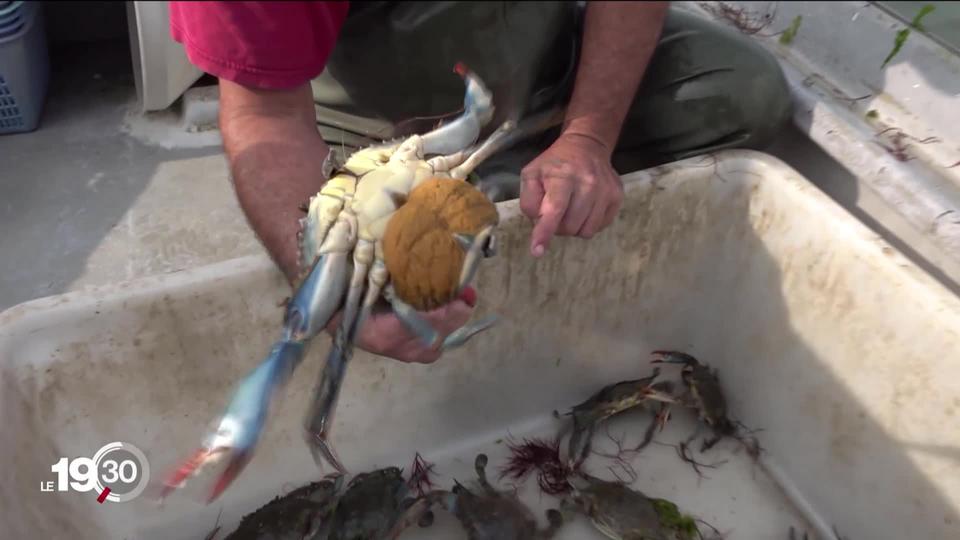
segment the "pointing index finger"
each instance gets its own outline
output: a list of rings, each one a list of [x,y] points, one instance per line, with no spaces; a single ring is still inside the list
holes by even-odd
[[[546,179],[544,183],[545,193],[540,209],[540,214],[532,232],[531,251],[536,258],[543,255],[550,240],[556,232],[572,197],[573,187],[570,181],[555,179]]]

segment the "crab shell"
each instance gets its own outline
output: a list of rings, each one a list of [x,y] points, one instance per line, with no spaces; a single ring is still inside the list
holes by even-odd
[[[419,311],[435,309],[455,299],[459,292],[459,281],[466,254],[465,250],[457,240],[454,234],[476,235],[486,228],[498,225],[499,217],[496,206],[482,192],[466,181],[443,178],[432,178],[424,181],[411,191],[405,203],[392,216],[387,226],[382,240],[384,261],[398,297]]]

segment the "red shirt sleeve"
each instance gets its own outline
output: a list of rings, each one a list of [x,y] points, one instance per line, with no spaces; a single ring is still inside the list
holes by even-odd
[[[304,83],[322,73],[349,10],[349,2],[200,1],[196,2],[170,1],[169,5],[171,38],[183,45],[190,61],[200,69],[212,75],[248,86],[271,89],[290,88]]]

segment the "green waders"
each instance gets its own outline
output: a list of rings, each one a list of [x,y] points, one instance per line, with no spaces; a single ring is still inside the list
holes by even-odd
[[[482,136],[496,128],[501,122],[566,104],[572,92],[582,33],[582,2],[486,2],[366,2],[353,5],[325,72],[313,82],[319,129],[330,147],[348,152],[377,141],[429,130],[442,118],[452,118],[462,106],[463,85],[452,66],[461,61],[482,78],[494,94],[495,116]],[[734,30],[671,7],[659,43],[625,121],[612,163],[620,174],[726,148],[763,149],[790,120],[791,101],[787,84],[775,58],[752,40]],[[518,170],[550,145],[560,130],[554,129],[491,158],[476,171],[485,179],[506,175],[504,182],[515,186],[500,193],[506,198],[517,197]]]

